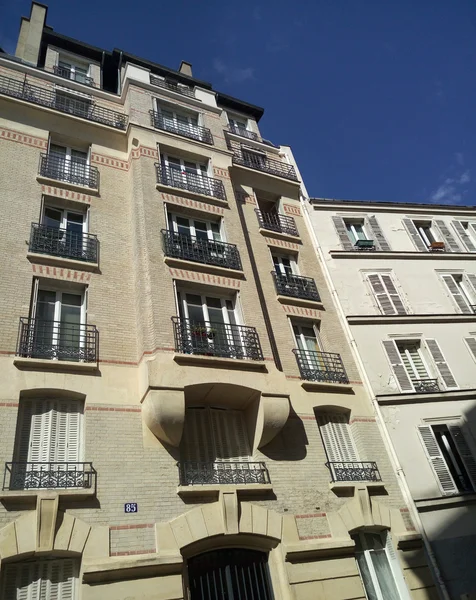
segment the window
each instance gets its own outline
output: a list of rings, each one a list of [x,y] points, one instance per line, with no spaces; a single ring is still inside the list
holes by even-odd
[[[460,238],[463,244],[463,247],[469,252],[476,252],[476,223],[472,223],[467,221],[456,221],[456,220],[452,222],[453,226]]]
[[[280,255],[272,254],[272,258],[275,269],[278,276],[291,277],[298,274],[296,261],[294,257],[290,255],[286,256],[284,255]]]
[[[414,224],[421,238],[427,247],[430,247],[433,242],[438,241],[435,236],[434,231],[433,233],[431,221],[426,222],[418,221],[414,221]]]
[[[476,461],[461,426],[461,422],[454,423],[426,424],[418,427],[425,451],[442,493],[446,495],[476,491]]]
[[[57,144],[51,142],[49,146],[49,151],[47,161],[47,171],[46,175],[55,179],[68,181],[80,185],[89,185],[90,173],[88,152]]]
[[[213,191],[210,185],[208,174],[208,168],[206,164],[202,163],[194,162],[163,154],[161,158],[162,167],[165,175],[165,181],[163,177],[163,183],[175,187],[194,190],[195,189],[199,192],[203,191],[209,195],[213,195]]]
[[[368,600],[409,600],[410,596],[402,574],[389,532],[360,532],[353,536],[356,546],[356,558],[360,573]]]
[[[471,314],[475,312],[476,304],[476,295],[471,280],[472,278],[476,282],[476,275],[450,274],[442,274],[441,277],[451,295],[454,302],[461,313]]]
[[[79,561],[72,559],[54,559],[52,560],[30,561],[2,565],[2,592],[1,596],[3,600],[49,600],[55,598],[63,600],[76,600],[78,592]]]
[[[83,118],[89,118],[93,105],[92,100],[56,90],[55,105],[57,109]]]
[[[189,236],[205,240],[216,241],[224,241],[222,238],[220,223],[216,222],[205,221],[169,212],[167,214],[169,229],[170,231],[182,235]]]
[[[367,250],[390,251],[391,249],[386,239],[375,215],[366,216],[364,218],[333,216],[331,217],[343,250]]]
[[[347,416],[343,414],[319,414],[317,418],[320,432],[325,449],[327,457],[330,463],[337,462],[354,462],[358,461],[358,454],[353,441],[349,425]]]
[[[412,382],[414,383],[420,380],[424,380],[429,378],[428,371],[421,353],[420,342],[418,341],[412,341],[410,342],[397,342],[397,346],[405,368]]]
[[[367,274],[366,276],[369,283],[378,306],[383,314],[386,315],[407,314],[404,304],[389,273],[375,273],[371,274]]]
[[[256,151],[253,151],[247,148],[246,149],[242,148],[242,156],[245,166],[250,166],[253,168],[264,169],[267,164],[267,154]]]
[[[354,221],[344,220],[348,236],[352,243],[355,244],[359,240],[367,240],[369,239],[364,228],[363,221]]]
[[[157,102],[157,112],[155,116],[155,126],[170,132],[207,143],[212,143],[210,131],[200,127],[198,114],[182,112],[178,112],[172,107],[162,105]]]
[[[68,78],[76,81],[80,83],[84,83],[89,84],[90,80],[89,75],[90,66],[88,64],[77,61],[73,61],[72,59],[60,56],[58,63],[57,73],[62,77]]]
[[[233,130],[234,128],[238,133],[241,131],[246,132],[248,129],[248,120],[244,117],[237,117],[233,116],[228,113],[227,112],[228,121]]]
[[[316,360],[312,356],[313,354],[322,350],[319,334],[318,326],[298,323],[293,323],[292,327],[297,346],[305,355],[309,355],[309,360]]]

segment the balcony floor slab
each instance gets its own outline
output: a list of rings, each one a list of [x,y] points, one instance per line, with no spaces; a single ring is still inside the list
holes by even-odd
[[[86,194],[95,196],[99,196],[99,188],[92,188],[88,186],[79,185],[71,183],[65,181],[43,176],[41,175],[37,175],[37,181],[42,184],[51,186],[52,187],[64,188],[70,190],[75,191]]]
[[[54,266],[62,268],[68,268],[82,271],[97,272],[99,271],[99,267],[98,263],[77,260],[66,257],[55,256],[46,254],[31,252],[27,252],[27,258],[31,263],[47,265],[48,266]]]
[[[281,304],[285,304],[298,306],[312,308],[318,310],[324,310],[323,302],[308,299],[304,298],[300,298],[292,296],[282,295],[278,294],[277,299]]]
[[[349,383],[341,383],[327,382],[311,381],[303,380],[300,385],[307,391],[320,392],[324,392],[329,391],[339,393],[337,392],[344,393],[353,394],[353,385]]]
[[[246,278],[242,270],[237,270],[220,266],[177,258],[176,257],[164,256],[164,262],[171,266],[188,270],[213,274],[219,275],[231,278],[242,279]]]
[[[96,362],[92,363],[46,359],[23,357],[16,356],[13,361],[13,364],[18,368],[22,370],[62,371],[84,373],[95,373],[99,368]]]
[[[226,367],[227,369],[242,370],[267,371],[267,367],[265,361],[257,360],[239,359],[193,354],[187,354],[175,353],[174,358],[175,362],[181,364],[200,365],[212,367]]]
[[[162,184],[163,183],[156,183],[156,189],[163,192],[179,196],[186,198],[196,199],[202,202],[219,206],[224,207],[228,207],[229,205],[228,201],[208,195],[192,192],[191,191]]]
[[[209,496],[218,498],[220,491],[234,491],[240,493],[240,495],[253,495],[270,494],[273,492],[273,488],[272,484],[213,484],[215,485],[206,484],[202,485],[198,484],[193,485],[183,486],[178,486],[177,490],[177,494],[182,497],[199,496]]]

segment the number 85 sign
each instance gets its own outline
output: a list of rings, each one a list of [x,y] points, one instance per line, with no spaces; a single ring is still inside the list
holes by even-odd
[[[138,504],[136,503],[125,503],[124,506],[124,512],[127,513],[137,513],[138,511]]]

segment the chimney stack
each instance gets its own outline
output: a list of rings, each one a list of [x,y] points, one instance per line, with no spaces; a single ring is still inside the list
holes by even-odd
[[[43,30],[45,24],[47,11],[47,6],[36,2],[32,2],[30,16],[30,18],[22,17],[19,36],[15,54],[15,56],[37,66]]]
[[[180,66],[179,68],[179,72],[187,76],[192,77],[192,64],[185,61],[182,61]]]

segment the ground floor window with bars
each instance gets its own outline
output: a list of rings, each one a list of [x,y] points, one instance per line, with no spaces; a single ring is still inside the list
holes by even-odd
[[[189,559],[188,564],[188,583],[190,600],[274,600],[268,564],[268,557],[265,553],[253,550],[241,549],[221,549],[216,551],[208,552]]]
[[[53,560],[30,561],[2,565],[2,575],[0,588],[2,600],[76,600],[78,596],[79,561],[72,559],[51,559]]]

